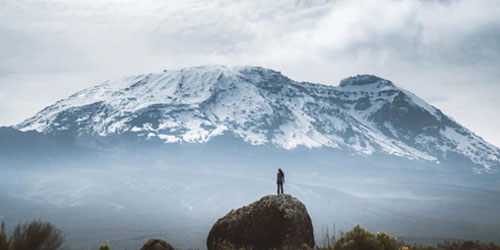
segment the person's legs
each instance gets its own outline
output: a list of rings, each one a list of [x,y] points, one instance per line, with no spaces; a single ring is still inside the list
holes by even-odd
[[[280,194],[280,185],[281,184],[277,183],[277,194]]]
[[[284,193],[283,188],[283,183],[280,183],[281,194],[283,194]]]

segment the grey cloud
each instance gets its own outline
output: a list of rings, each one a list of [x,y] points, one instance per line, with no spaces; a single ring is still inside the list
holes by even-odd
[[[466,4],[461,1],[427,2],[423,5],[413,1],[413,6],[407,3],[412,1],[400,1],[394,4],[402,6],[394,8],[392,1],[381,1],[382,5],[378,7],[386,12],[367,11],[361,5],[362,0],[359,5],[353,4],[349,7],[333,8],[331,16],[335,19],[336,12],[358,10],[353,12],[357,17],[350,21],[348,29],[343,30],[343,34],[335,33],[329,34],[332,38],[336,36],[345,36],[347,42],[342,46],[325,46],[326,55],[332,57],[346,55],[355,56],[359,54],[379,57],[383,54],[387,54],[395,60],[402,60],[414,63],[426,63],[463,64],[475,66],[482,64],[499,63],[498,57],[500,53],[500,16],[495,14],[499,9],[499,4],[491,1],[478,1],[478,6],[471,6],[470,1]],[[470,7],[470,11],[475,12],[476,19],[468,20],[470,13],[463,10]],[[314,36],[316,32],[327,33],[329,28],[322,28],[309,34]],[[489,6],[483,2],[490,2]],[[386,14],[391,17],[382,17]],[[376,23],[382,19],[382,23]],[[493,9],[490,5],[494,5]]]

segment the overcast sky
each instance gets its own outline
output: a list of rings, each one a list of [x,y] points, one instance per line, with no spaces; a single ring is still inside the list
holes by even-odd
[[[391,0],[328,1],[324,0],[252,0],[246,1],[224,0],[202,1],[176,0],[162,1],[148,0],[126,1],[111,0],[45,1],[0,0],[0,126],[16,124],[45,107],[81,89],[118,77],[187,66],[212,64],[235,65],[258,65],[279,71],[295,80],[337,85],[342,78],[358,74],[373,74],[390,80],[402,87],[415,93],[491,143],[500,146],[500,34],[500,0],[439,1]]]

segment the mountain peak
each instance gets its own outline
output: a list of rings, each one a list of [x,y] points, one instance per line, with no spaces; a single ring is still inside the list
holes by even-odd
[[[344,88],[361,88],[365,89],[370,88],[378,88],[391,87],[395,87],[393,83],[385,79],[373,75],[369,75],[365,74],[346,78],[340,81],[339,87]]]
[[[164,69],[162,73],[173,72],[177,72],[186,74],[187,73],[194,73],[217,72],[223,72],[229,74],[239,74],[237,73],[244,74],[254,73],[267,74],[281,74],[280,72],[270,69],[259,66],[247,65],[234,66],[230,67],[223,65],[213,64],[215,65],[205,65],[186,67],[174,69]]]

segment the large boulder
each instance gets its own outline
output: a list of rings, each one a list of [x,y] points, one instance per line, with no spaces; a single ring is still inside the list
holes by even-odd
[[[147,241],[141,249],[142,250],[175,250],[175,248],[165,241],[160,239],[151,239]]]
[[[274,249],[300,249],[305,246],[314,247],[314,242],[313,229],[310,217],[304,204],[290,195],[272,195],[266,196],[255,202],[247,206],[231,211],[215,223],[210,231],[207,240],[207,250],[230,249],[253,249],[257,250]]]

